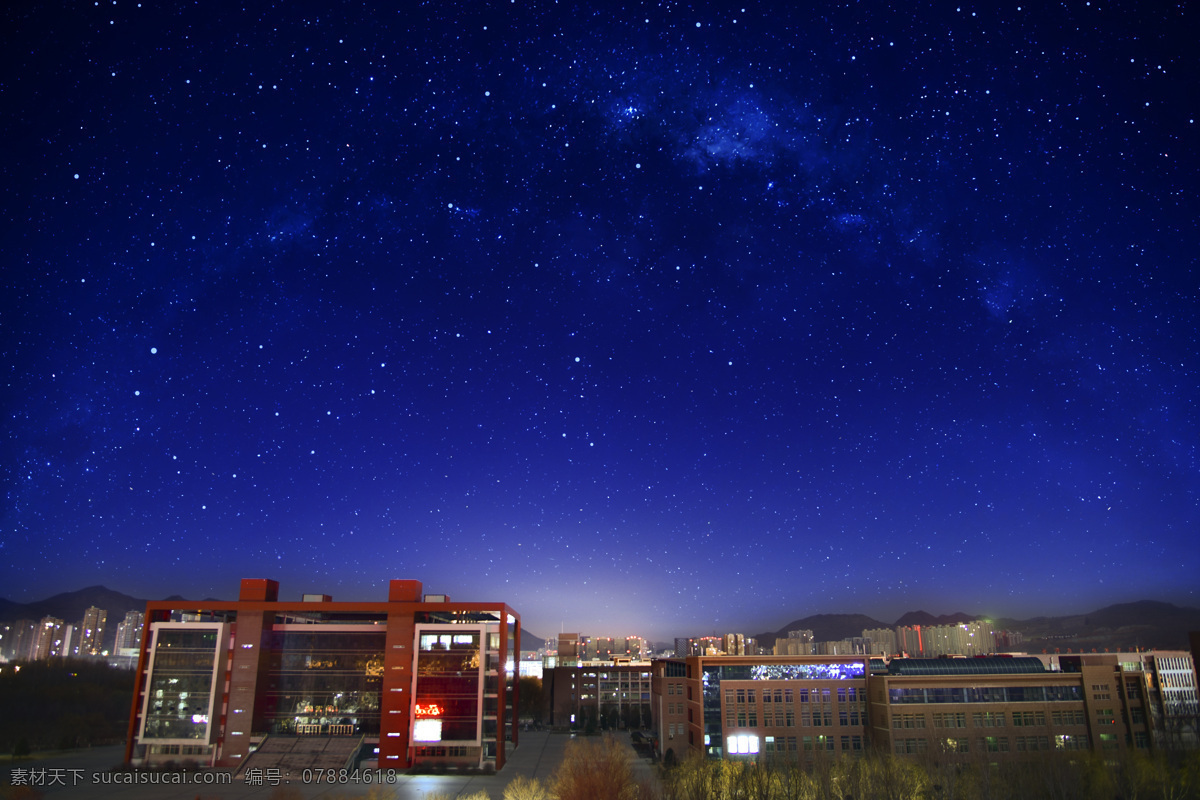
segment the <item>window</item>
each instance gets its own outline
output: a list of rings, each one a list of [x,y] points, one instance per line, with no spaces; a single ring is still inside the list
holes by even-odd
[[[1054,736],[1055,744],[1055,748],[1059,750],[1085,750],[1089,749],[1088,736],[1083,734],[1071,735],[1063,735],[1062,734]]]
[[[1082,725],[1087,724],[1083,710],[1068,710],[1066,711],[1056,711],[1052,712],[1052,720],[1055,725]]]
[[[1119,745],[1116,734],[1106,733],[1101,733],[1100,736],[1101,748],[1105,750],[1115,750],[1119,748]]]
[[[785,702],[789,704],[793,702],[793,690],[789,688],[784,690],[784,696]]]
[[[895,740],[894,745],[894,752],[898,755],[923,753],[927,752],[928,742],[925,738],[903,738]],[[854,747],[853,739],[858,739],[858,749],[861,749],[861,737],[852,737],[852,741],[851,746]]]
[[[959,712],[955,713],[935,713],[933,716],[933,723],[935,728],[965,728],[967,724],[965,712]]]

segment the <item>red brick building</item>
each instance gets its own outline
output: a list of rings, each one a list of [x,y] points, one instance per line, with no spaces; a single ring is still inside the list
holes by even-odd
[[[327,595],[304,595],[300,601],[280,601],[277,581],[247,578],[236,602],[148,602],[125,759],[145,763],[187,759],[214,766],[242,768],[269,738],[272,749],[287,746],[317,753],[318,745],[364,768],[400,769],[434,763],[503,768],[508,743],[517,744],[518,695],[513,665],[520,646],[520,616],[504,603],[464,603],[422,593],[419,580],[391,580],[386,602],[335,602]]]

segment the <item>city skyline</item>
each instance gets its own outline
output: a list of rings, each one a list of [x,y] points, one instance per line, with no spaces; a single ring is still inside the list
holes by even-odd
[[[520,1],[389,10],[299,3],[264,11],[103,3],[66,15],[44,7],[6,9],[0,200],[0,411],[0,587],[16,603],[100,583],[143,597],[228,598],[245,576],[277,579],[286,593],[325,592],[343,600],[376,596],[396,577],[463,600],[503,600],[543,637],[561,629],[654,637],[773,626],[805,614],[861,612],[885,621],[912,610],[1014,617],[1080,612],[1146,598],[1200,607],[1200,317],[1196,73],[1186,9],[1098,3],[1018,7],[761,4],[726,9],[611,3],[564,6]]]
[[[1080,610],[1078,614],[1040,614],[1027,620],[1004,615],[983,615],[962,611],[940,614],[924,609],[910,609],[899,616],[876,616],[853,610],[814,613],[802,616],[788,615],[788,622],[744,625],[734,622],[729,629],[666,631],[654,637],[641,632],[655,629],[654,623],[634,624],[630,630],[617,632],[604,620],[593,625],[563,626],[563,631],[541,631],[522,625],[523,630],[552,646],[557,636],[565,632],[594,643],[627,637],[667,647],[684,640],[719,642],[723,637],[755,637],[765,634],[787,637],[791,632],[809,635],[802,642],[831,642],[859,636],[861,626],[879,624],[893,636],[901,630],[965,628],[978,622],[996,626],[994,632],[1006,638],[1018,633],[1018,640],[1080,638],[1077,647],[1086,647],[1083,642],[1096,643],[1093,637],[1131,639],[1140,647],[1161,647],[1200,624],[1200,608],[1175,606],[1151,599]],[[134,604],[121,622],[110,628],[104,640],[115,639],[114,653],[121,648],[121,629],[142,618],[144,603],[223,601],[222,597],[137,598],[101,585],[39,599],[27,604],[14,604],[7,598],[0,597],[0,623],[23,621],[31,625],[52,617],[86,620],[88,612],[113,613]],[[1060,626],[1075,617],[1083,617],[1091,631],[1076,631],[1066,636]],[[292,597],[285,590],[280,597],[294,601],[317,593],[301,592]],[[360,596],[338,596],[335,601],[357,603],[365,601]],[[814,625],[826,633],[812,638],[813,631],[803,629],[805,625]],[[1164,617],[1147,626],[1150,617],[1170,615],[1170,622]],[[98,595],[108,596],[101,607],[94,604]],[[534,608],[530,616],[537,619],[547,616]],[[875,631],[863,628],[860,634],[873,638]],[[458,597],[441,592],[426,592],[432,596]],[[69,611],[82,603],[88,603],[87,610]],[[1129,632],[1129,624],[1142,632]]]

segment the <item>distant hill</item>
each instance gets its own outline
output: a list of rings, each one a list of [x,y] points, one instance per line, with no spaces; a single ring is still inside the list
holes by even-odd
[[[104,647],[111,650],[115,646],[116,628],[129,610],[145,610],[146,600],[137,598],[97,585],[74,591],[58,594],[44,600],[26,604],[0,599],[0,621],[11,622],[21,619],[39,620],[47,616],[58,618],[68,624],[77,625],[82,619],[87,608],[94,606],[107,612],[105,627]]]
[[[1026,639],[1025,649],[1031,651],[1071,649],[1075,651],[1151,649],[1188,649],[1188,631],[1200,630],[1200,609],[1153,601],[1139,601],[1109,606],[1086,614],[1057,617],[1040,617],[1024,620],[1006,619],[996,620],[997,626],[1021,632]]]
[[[107,625],[115,627],[129,610],[144,610],[147,601],[117,592],[102,586],[94,586],[59,594],[43,600],[25,604],[0,599],[0,620],[9,621],[26,618],[36,621],[47,615],[62,619],[67,623],[74,624],[81,620],[87,608],[95,606],[108,612]]]
[[[1200,630],[1200,609],[1179,606],[1157,601],[1140,601],[1109,606],[1086,614],[1025,619],[1005,618],[992,619],[997,628],[1021,633],[1025,639],[1021,649],[1031,652],[1075,651],[1153,649],[1188,649],[1188,631]],[[986,617],[959,612],[938,616],[921,610],[907,612],[894,623],[885,623],[863,615],[845,614],[822,614],[795,620],[777,631],[757,634],[759,645],[770,649],[777,638],[786,637],[789,630],[812,629],[816,641],[832,641],[860,636],[864,629],[919,625],[923,626],[956,624]]]

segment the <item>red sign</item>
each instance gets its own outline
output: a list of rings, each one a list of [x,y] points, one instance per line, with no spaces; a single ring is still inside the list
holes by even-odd
[[[429,703],[427,704],[416,704],[414,710],[416,718],[427,718],[440,717],[443,712],[442,708],[436,703]]]

